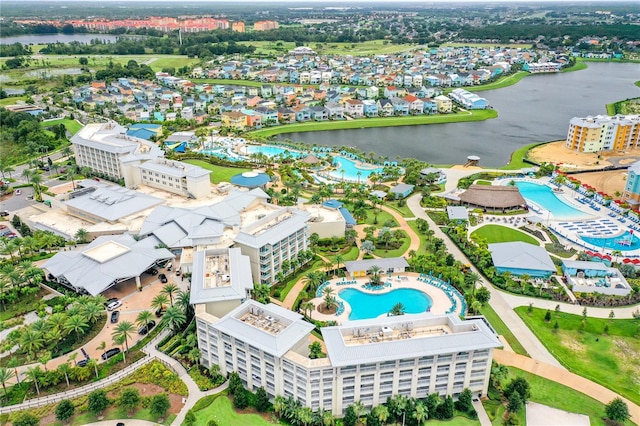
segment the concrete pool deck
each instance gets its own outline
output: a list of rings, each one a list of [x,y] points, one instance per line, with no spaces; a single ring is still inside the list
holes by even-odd
[[[391,282],[392,286],[383,288],[379,290],[369,290],[361,287],[369,282],[368,277],[344,279],[347,283],[355,281],[355,284],[337,285],[343,282],[342,278],[330,280],[329,287],[333,288],[333,294],[339,302],[342,301],[344,305],[344,311],[341,315],[328,314],[330,315],[323,314],[318,311],[317,307],[324,302],[322,297],[317,297],[310,300],[316,307],[313,311],[311,316],[314,320],[327,321],[336,321],[340,323],[348,321],[351,313],[351,307],[347,302],[340,298],[339,293],[342,290],[348,288],[356,289],[368,294],[382,295],[398,289],[412,289],[420,291],[431,297],[432,305],[429,312],[435,315],[443,315],[451,308],[452,303],[445,291],[434,286],[418,280],[420,273],[405,272],[403,273],[393,273],[390,279],[387,273],[381,276],[382,282]],[[461,300],[457,300],[456,308],[453,313],[460,315],[462,308]]]

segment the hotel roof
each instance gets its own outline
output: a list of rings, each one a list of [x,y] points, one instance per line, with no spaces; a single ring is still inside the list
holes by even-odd
[[[265,305],[252,300],[248,300],[211,326],[230,336],[237,338],[248,343],[253,346],[277,357],[281,357],[302,339],[306,338],[314,328],[313,324],[304,321],[300,315],[272,303]]]
[[[546,250],[542,247],[527,243],[521,242],[507,242],[503,243],[488,244],[488,249],[491,253],[493,262],[496,267],[556,272],[556,268],[552,260]]]
[[[147,161],[137,166],[141,169],[160,173],[179,178],[188,177],[195,178],[209,175],[213,172],[201,167],[182,162],[159,158],[149,161]]]
[[[149,246],[142,241],[138,242],[131,236],[127,234],[116,236],[103,236],[99,237],[86,247],[80,250],[59,252],[46,262],[42,267],[57,278],[63,277],[73,286],[77,288],[83,288],[92,295],[97,295],[119,282],[138,276],[159,261],[174,258],[173,254],[164,248],[158,249]]]
[[[113,122],[106,123],[95,123],[87,124],[81,129],[71,138],[71,143],[91,147],[100,150],[122,155],[131,154],[135,154],[153,157],[159,157],[163,155],[163,151],[153,143],[136,137],[127,135],[127,129]]]
[[[245,272],[251,269],[249,257],[241,254],[241,249],[237,248],[213,249],[195,252],[193,258],[190,300],[192,304],[205,303],[213,301],[245,299],[253,286],[251,275]]]
[[[347,322],[340,326],[326,327],[321,330],[332,366],[337,367],[368,363],[372,363],[440,354],[444,351],[451,353],[462,351],[489,349],[502,346],[497,337],[482,320],[461,320],[455,315],[434,316],[428,313],[409,316],[393,316]]]

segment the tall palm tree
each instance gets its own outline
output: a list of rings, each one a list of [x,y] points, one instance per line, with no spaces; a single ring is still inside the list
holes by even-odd
[[[186,316],[180,308],[172,306],[168,308],[166,312],[161,321],[163,323],[169,327],[175,332],[186,322]]]
[[[43,334],[36,331],[31,328],[27,328],[22,334],[19,341],[19,344],[22,350],[28,354],[29,358],[33,358],[33,357],[39,350],[43,348],[45,343],[45,339]]]
[[[98,363],[97,363],[96,359],[90,358],[87,363],[87,367],[92,368],[93,368],[97,379],[99,378],[99,375],[97,367]]]
[[[22,171],[21,176],[25,178],[26,178],[28,183],[31,183],[31,177],[34,173],[33,170],[26,168]]]
[[[413,414],[413,418],[417,421],[418,425],[422,425],[428,418],[428,410],[426,406],[422,402],[418,401],[415,406],[415,408]]]
[[[49,351],[47,351],[38,358],[38,360],[44,367],[45,373],[48,372],[47,368],[47,364],[52,358],[52,353]]]
[[[307,301],[300,304],[300,309],[302,309],[306,316],[307,315],[311,320],[311,313],[315,308],[315,307],[314,303],[310,301]],[[307,313],[308,311],[308,315]]]
[[[190,301],[190,293],[185,291],[179,291],[176,298],[176,306],[180,307],[185,313],[186,317],[191,317],[193,313],[193,306]]]
[[[136,320],[136,324],[140,327],[146,326],[153,318],[153,314],[150,311],[146,310],[145,311],[141,311],[137,316]]]
[[[23,365],[17,357],[11,357],[7,365],[9,368],[13,368],[14,374],[16,378],[18,385],[20,382],[20,377],[19,373],[17,369],[18,366]]]
[[[39,384],[38,379],[42,376],[43,372],[39,366],[34,366],[36,367],[31,367],[27,369],[26,374],[25,372],[26,377],[34,383],[36,388],[37,394],[39,397]]]
[[[87,243],[89,239],[89,234],[87,230],[83,228],[79,228],[81,229],[78,229],[75,235],[75,240],[76,238],[77,243],[82,244]]]
[[[90,303],[83,304],[81,314],[88,322],[92,324],[96,322],[102,315],[104,311],[103,305],[99,305],[93,301],[88,302]]]
[[[68,363],[64,363],[59,365],[57,369],[60,373],[64,375],[68,388],[70,386],[69,379],[70,366]]]
[[[285,397],[280,395],[277,395],[274,399],[273,405],[274,411],[275,412],[277,416],[281,417],[282,415],[285,411],[287,407],[287,401]]]
[[[168,283],[163,286],[161,293],[166,295],[170,298],[171,306],[173,306],[173,296],[179,291],[179,287],[173,283]]]
[[[116,327],[112,334],[113,337],[121,336],[124,337],[127,352],[129,349],[128,344],[128,340],[135,331],[135,327],[131,322],[127,321],[121,321]]]
[[[16,375],[15,374],[14,371],[3,367],[1,367],[0,370],[0,381],[2,384],[4,391],[6,397],[7,394],[6,383],[12,378]]]
[[[124,335],[119,335],[114,337],[113,336],[113,340],[114,344],[121,346],[122,349],[121,352],[123,356],[123,362],[126,362],[126,357],[125,353],[126,353],[124,345],[125,345],[126,340]]]
[[[169,301],[168,297],[164,294],[160,293],[152,299],[151,303],[151,307],[156,310],[164,309],[169,302]]]
[[[39,173],[35,173],[31,175],[31,182],[34,186],[35,192],[35,197],[37,200],[41,199],[41,190],[40,183],[44,182],[43,181],[43,176]]]

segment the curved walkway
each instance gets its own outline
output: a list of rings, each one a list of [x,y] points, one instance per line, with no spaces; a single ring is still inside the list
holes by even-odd
[[[578,375],[545,363],[518,354],[502,350],[494,350],[494,360],[505,365],[515,367],[564,385],[587,395],[605,404],[620,396],[613,391],[583,377]],[[632,421],[637,424],[640,424],[640,406],[622,397],[628,406]]]

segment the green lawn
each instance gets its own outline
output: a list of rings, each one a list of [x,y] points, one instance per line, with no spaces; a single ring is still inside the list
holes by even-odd
[[[539,246],[540,244],[535,238],[518,230],[504,226],[489,224],[479,228],[471,234],[471,238],[475,239],[479,237],[484,238],[489,243],[495,243],[521,241]]]
[[[188,160],[184,160],[184,162],[202,167],[208,170],[212,170],[214,172],[210,174],[210,179],[212,183],[217,184],[221,182],[230,182],[231,177],[237,174],[249,171],[252,169],[243,168],[239,168],[215,165],[209,163],[205,161],[199,160],[190,159]]]
[[[344,261],[352,261],[357,259],[359,254],[359,250],[358,247],[354,246],[355,247],[351,247],[349,251],[341,255],[343,256]]]
[[[27,96],[12,96],[14,97],[9,97],[2,99],[0,99],[0,107],[4,107],[8,105],[12,105],[17,103],[17,102],[26,100]]]
[[[498,334],[502,335],[509,344],[515,353],[526,356],[530,356],[526,350],[518,340],[517,338],[493,309],[490,305],[486,304],[480,311],[486,318]]]
[[[75,134],[82,128],[82,124],[81,124],[75,120],[67,119],[56,119],[54,120],[49,120],[42,123],[42,127],[49,127],[54,125],[63,124],[69,132],[73,135]]]
[[[410,246],[411,240],[408,236],[404,231],[400,231],[405,235],[403,239],[400,247],[396,249],[389,249],[387,250],[383,248],[376,248],[373,253],[377,256],[384,258],[399,257],[403,255]]]
[[[505,170],[515,170],[520,169],[526,167],[531,167],[531,164],[523,162],[523,159],[527,157],[528,151],[539,145],[543,143],[534,143],[532,144],[523,146],[512,153],[509,163],[501,168]]]
[[[518,314],[551,353],[566,367],[573,372],[598,383],[620,394],[635,403],[640,405],[640,383],[637,379],[640,375],[640,365],[637,361],[637,355],[640,351],[640,340],[635,337],[638,331],[638,320],[616,320],[587,318],[582,329],[581,316],[562,313],[556,314],[552,311],[552,320],[548,323],[544,321],[545,310],[535,308],[530,315],[526,306],[514,309]],[[553,326],[556,320],[560,328],[554,333]],[[603,333],[605,326],[609,327],[608,335]]]
[[[268,137],[279,134],[298,132],[306,132],[345,129],[380,127],[389,127],[409,125],[417,125],[475,121],[482,121],[488,119],[495,118],[499,115],[496,110],[488,109],[490,110],[477,110],[452,114],[425,115],[415,116],[376,118],[366,118],[353,120],[299,123],[266,128],[248,133],[249,137],[254,136]]]
[[[383,227],[386,221],[390,221],[394,224],[390,227],[397,227],[398,224],[394,217],[389,213],[383,210],[373,209],[369,209],[365,212],[367,212],[367,217],[364,224],[375,226],[379,228]],[[373,223],[377,220],[377,223]]]
[[[492,183],[491,181],[483,180],[477,180],[473,183],[477,185],[490,186],[492,185]]]
[[[149,409],[140,409],[134,413],[132,417],[128,417],[127,413],[119,409],[111,409],[106,411],[104,417],[100,419],[92,414],[86,413],[74,416],[71,423],[63,423],[58,421],[52,423],[56,426],[62,426],[66,424],[70,424],[72,426],[81,426],[104,420],[116,420],[129,418],[149,421],[152,422],[157,423],[157,419],[151,415]],[[175,414],[171,414],[160,424],[165,425],[171,425],[173,421],[177,416]]]
[[[258,414],[240,414],[235,411],[229,398],[225,395],[220,394],[208,407],[195,412],[196,419],[195,426],[206,426],[211,419],[215,420],[219,426],[234,426],[238,425],[249,426],[261,426],[277,424],[266,420]]]
[[[487,84],[469,87],[465,87],[465,89],[471,92],[475,92],[480,91],[497,89],[507,87],[513,85],[517,83],[522,79],[531,74],[525,71],[519,71],[515,73],[507,76],[498,78],[498,80]]]
[[[578,60],[577,60],[573,66],[566,68],[562,69],[561,72],[570,72],[582,70],[588,68],[588,65],[582,61]]]
[[[359,43],[342,43],[338,42],[332,43],[314,43],[307,45],[319,54],[333,54],[342,55],[346,54],[363,56],[376,54],[398,52],[407,50],[413,47],[409,44],[393,44],[388,41],[382,40],[372,40]],[[295,42],[274,41],[242,41],[237,43],[239,44],[256,46],[256,53],[267,54],[280,54],[292,50],[296,47]]]
[[[467,47],[490,48],[496,47],[515,48],[528,48],[532,45],[523,44],[505,43],[472,43],[452,42],[448,42],[441,45],[441,47]]]
[[[399,206],[397,201],[387,201],[389,202],[385,202],[385,206],[390,208],[396,211],[406,218],[411,218],[415,217],[415,216],[411,210],[405,202],[403,206]]]

